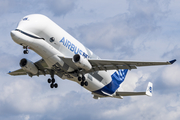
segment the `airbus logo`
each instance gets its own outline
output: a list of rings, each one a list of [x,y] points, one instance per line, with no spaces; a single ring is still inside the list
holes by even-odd
[[[60,41],[61,44],[62,42],[64,46],[68,48],[68,49],[76,54],[78,54],[84,56],[85,58],[89,58],[89,56],[79,48],[72,43],[68,40],[63,37]]]
[[[152,87],[149,87],[149,92],[152,93]]]

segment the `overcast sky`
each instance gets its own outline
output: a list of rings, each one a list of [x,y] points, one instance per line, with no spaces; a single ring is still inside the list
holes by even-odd
[[[116,120],[125,119],[130,120],[135,119],[144,120],[148,120],[152,119],[157,120],[180,120],[180,30],[180,1],[176,0],[100,0],[93,0],[89,1],[85,0],[38,0],[38,2],[35,0],[0,0],[0,88],[0,119],[7,120],[17,119],[18,120],[69,120],[73,119],[100,120]],[[11,76],[7,74],[10,71],[20,68],[19,62],[22,58],[26,58],[34,62],[42,58],[32,51],[28,55],[24,55],[22,47],[14,42],[10,36],[10,31],[16,28],[20,19],[27,15],[35,13],[44,14],[55,22],[100,57],[106,59],[127,60],[150,61],[168,61],[176,58],[177,62],[170,66],[144,67],[129,71],[125,80],[121,87],[126,91],[144,91],[149,81],[154,83],[154,92],[152,97],[143,96],[137,97],[124,97],[124,99],[106,98],[98,100],[93,99],[91,93],[86,90],[76,83],[67,80],[63,80],[55,76],[56,80],[59,85],[58,89],[50,89],[49,84],[46,82],[50,75],[30,78],[29,76]]]

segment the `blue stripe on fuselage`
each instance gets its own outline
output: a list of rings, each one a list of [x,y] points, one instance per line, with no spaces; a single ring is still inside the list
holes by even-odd
[[[128,71],[128,69],[122,69],[120,70],[119,70],[115,72],[111,75],[112,81],[108,84],[102,88],[96,91],[93,91],[93,93],[100,94],[100,95],[109,96],[103,93],[112,94],[119,88],[120,85],[124,80]]]

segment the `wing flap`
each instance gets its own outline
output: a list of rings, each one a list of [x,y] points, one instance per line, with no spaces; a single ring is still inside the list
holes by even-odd
[[[132,65],[131,66],[121,65],[117,65],[113,64],[115,65],[93,65],[92,69],[95,71],[102,70],[113,70],[126,69],[137,69],[137,67]]]

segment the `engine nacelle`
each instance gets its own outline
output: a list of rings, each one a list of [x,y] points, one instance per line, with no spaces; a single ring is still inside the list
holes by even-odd
[[[82,56],[81,56],[78,54],[77,54],[73,56],[72,60],[75,64],[77,67],[84,69],[87,71],[91,69],[92,67],[92,66],[87,59]]]
[[[22,58],[24,59],[21,59],[20,63],[19,63],[22,69],[26,71],[26,72],[30,72],[32,74],[37,74],[38,73],[38,69],[37,68],[34,64],[34,63],[29,60],[26,59],[26,58]]]

